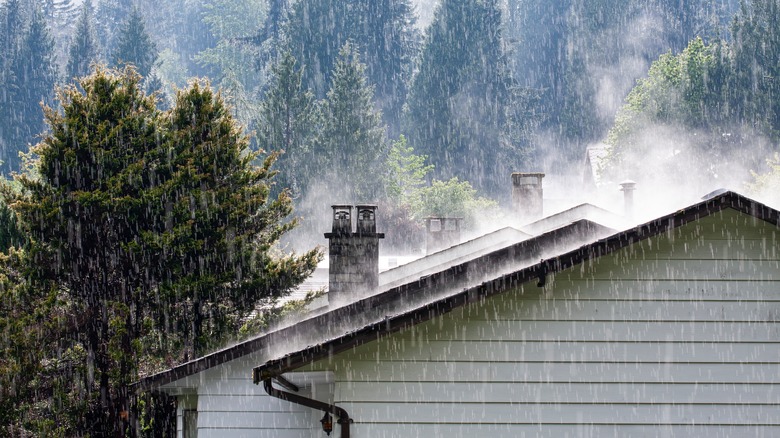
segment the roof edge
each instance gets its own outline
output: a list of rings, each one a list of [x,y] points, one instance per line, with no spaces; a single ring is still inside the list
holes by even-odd
[[[429,320],[452,311],[464,305],[482,300],[493,295],[498,295],[536,278],[542,279],[545,275],[562,271],[587,260],[607,255],[627,246],[672,230],[691,222],[729,208],[770,223],[780,227],[780,212],[735,192],[730,191],[657,219],[618,233],[533,265],[412,310],[369,325],[318,345],[312,346],[270,361],[253,369],[253,383],[294,370],[317,360],[325,358]]]

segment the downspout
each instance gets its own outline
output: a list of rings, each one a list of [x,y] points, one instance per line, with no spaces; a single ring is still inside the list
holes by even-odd
[[[329,413],[337,417],[337,422],[341,427],[341,438],[350,438],[350,425],[353,421],[349,416],[346,410],[335,405],[326,403],[277,389],[273,387],[271,378],[264,379],[264,388],[269,395],[280,399]]]

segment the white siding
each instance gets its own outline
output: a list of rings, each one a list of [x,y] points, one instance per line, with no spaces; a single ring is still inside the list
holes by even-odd
[[[319,418],[320,412],[271,397],[266,393],[262,385],[253,385],[251,373],[252,368],[262,361],[265,353],[260,352],[229,362],[167,385],[165,389],[172,392],[184,388],[195,393],[180,396],[177,423],[180,438],[182,425],[182,408],[193,409],[198,408],[198,438],[241,438],[246,437],[313,438],[320,427]],[[332,402],[332,379],[329,373],[293,373],[286,376],[301,387],[300,395],[319,398],[325,401]]]
[[[316,363],[310,370],[333,370],[336,381],[335,401],[354,417],[353,437],[488,437],[545,436],[563,437],[640,436],[700,436],[709,438],[735,436],[780,436],[780,259],[777,228],[728,209],[723,212],[549,277],[545,288],[537,288],[534,281],[517,290],[457,310],[405,331]]]

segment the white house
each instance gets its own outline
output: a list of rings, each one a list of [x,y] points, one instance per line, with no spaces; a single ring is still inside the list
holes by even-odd
[[[780,436],[780,212],[732,192],[726,192],[623,232],[583,219],[526,238],[516,233],[506,245],[476,252],[474,257],[457,256],[421,276],[396,274],[389,288],[378,287],[373,295],[352,297],[342,307],[327,307],[309,318],[140,381],[137,389],[162,391],[177,397],[179,437],[324,437],[322,419],[331,415],[334,436],[368,437],[669,436]]]

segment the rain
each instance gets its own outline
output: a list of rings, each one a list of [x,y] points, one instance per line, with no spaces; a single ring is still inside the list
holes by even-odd
[[[780,431],[780,232],[780,0],[628,0],[620,2],[560,0],[0,0],[0,436],[266,437],[777,436]]]

